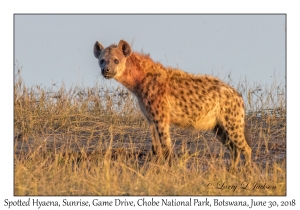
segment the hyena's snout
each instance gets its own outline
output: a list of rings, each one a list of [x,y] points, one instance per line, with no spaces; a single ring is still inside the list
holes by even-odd
[[[109,76],[110,69],[107,67],[103,67],[105,68],[101,68],[101,73],[105,78],[108,74]]]
[[[116,73],[112,68],[109,68],[109,66],[104,66],[102,67],[101,68],[101,74],[102,74],[104,78],[109,79],[114,77]]]

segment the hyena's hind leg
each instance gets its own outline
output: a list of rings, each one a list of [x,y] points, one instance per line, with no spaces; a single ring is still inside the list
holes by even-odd
[[[231,166],[230,170],[231,172],[235,172],[237,169],[237,168],[240,158],[241,151],[231,140],[228,145],[229,151],[230,149],[231,157]]]
[[[246,134],[246,130],[244,131],[244,135],[246,142],[245,147],[241,149],[242,152],[245,158],[245,167],[246,165],[247,169],[250,169],[251,171],[252,165],[252,160],[251,158],[252,154],[252,150],[251,146],[252,146],[248,135]]]
[[[241,150],[230,140],[229,136],[229,132],[222,126],[218,124],[217,124],[214,129],[214,133],[216,133],[217,137],[218,140],[220,141],[229,149],[230,153],[231,164],[230,171],[232,172],[236,171],[239,162]]]
[[[252,151],[250,143],[245,133],[245,127],[241,127],[243,128],[234,132],[239,133],[239,135],[232,133],[229,135],[232,145],[234,145],[236,149],[234,150],[237,151],[239,154],[238,153],[239,157],[241,151],[245,158],[245,169],[251,171],[252,167],[252,163],[251,156]]]
[[[223,143],[225,145],[227,145],[229,141],[228,134],[228,133],[224,128],[224,127],[218,124],[214,127],[214,132],[217,136],[217,139]]]
[[[238,164],[240,160],[240,156],[241,152],[242,152],[245,158],[245,166],[247,170],[252,168],[251,167],[252,163],[251,158],[252,148],[251,150],[250,144],[245,133],[245,127],[239,127],[235,129],[232,129],[233,127],[227,129],[222,126],[217,126],[215,127],[215,131],[219,137],[219,138],[223,144],[227,146],[230,151],[231,157],[231,171],[236,171]]]
[[[252,158],[251,160],[252,152],[252,142],[250,140],[250,136],[249,136],[245,125],[244,133],[244,137],[245,136],[248,147],[246,147],[244,151],[242,150],[243,155],[245,156],[246,162],[246,166],[249,168],[253,167],[252,166]]]

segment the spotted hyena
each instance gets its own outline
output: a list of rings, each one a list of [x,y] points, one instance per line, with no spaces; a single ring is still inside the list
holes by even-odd
[[[172,152],[172,145],[169,132],[170,124],[174,124],[189,128],[194,128],[198,130],[210,130],[214,131],[221,142],[228,147],[231,153],[232,164],[231,167],[234,171],[238,164],[241,152],[245,155],[246,165],[251,165],[251,149],[246,139],[245,132],[245,118],[244,103],[240,94],[234,89],[218,79],[210,76],[192,75],[178,69],[168,67],[164,67],[161,63],[153,61],[149,56],[137,52],[133,52],[129,44],[121,39],[117,46],[114,44],[105,48],[97,41],[94,46],[94,55],[98,60],[102,75],[107,79],[113,78],[119,82],[132,92],[137,97],[141,111],[149,123],[152,135],[152,150],[154,154],[161,156],[169,157]]]

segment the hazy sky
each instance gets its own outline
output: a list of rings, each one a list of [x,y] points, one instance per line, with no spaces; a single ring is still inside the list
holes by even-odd
[[[285,85],[285,67],[286,43],[285,32],[286,28],[285,15],[14,15],[15,60],[22,69],[22,76],[27,85],[40,85],[50,87],[53,82],[60,86],[63,80],[68,88],[72,83],[91,87],[98,79],[100,83],[115,85],[115,81],[107,81],[102,78],[97,62],[93,54],[93,46],[96,40],[100,41],[105,47],[113,43],[118,43],[121,38],[132,44],[133,51],[142,51],[150,54],[153,60],[158,61],[165,65],[178,67],[185,71],[197,74],[214,74],[223,79],[231,72],[231,77],[235,83],[246,77],[250,83],[259,82],[263,84],[270,84],[273,80],[274,71],[280,84]]]

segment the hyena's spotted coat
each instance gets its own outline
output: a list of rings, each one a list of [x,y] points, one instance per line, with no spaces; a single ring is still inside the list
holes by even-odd
[[[246,160],[246,165],[251,165],[251,149],[245,137],[245,115],[243,99],[238,92],[231,87],[216,78],[209,76],[202,76],[189,74],[178,69],[168,68],[157,62],[154,62],[148,55],[132,52],[131,48],[127,42],[121,40],[118,45],[112,45],[105,48],[97,41],[94,46],[94,55],[98,59],[102,74],[106,79],[113,78],[122,84],[127,88],[137,97],[141,110],[149,123],[152,135],[152,148],[154,154],[169,156],[172,152],[172,146],[169,129],[170,124],[176,124],[185,127],[192,127],[199,130],[212,130],[216,133],[219,140],[228,147],[231,153],[232,163],[232,169],[235,170],[238,164],[241,151],[244,155]]]

